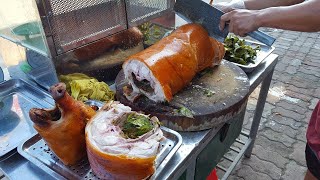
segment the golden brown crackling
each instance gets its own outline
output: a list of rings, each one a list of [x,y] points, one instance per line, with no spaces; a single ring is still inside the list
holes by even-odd
[[[212,66],[214,60],[216,63],[221,61],[219,46],[217,41],[212,41],[208,35],[207,31],[201,26],[197,24],[188,24],[180,27],[173,32],[168,36],[164,38],[152,46],[136,54],[129,57],[125,63],[126,63],[130,60],[135,59],[142,62],[147,65],[155,77],[160,83],[164,91],[167,100],[170,101],[173,97],[173,95],[179,91],[189,83],[196,74],[198,72],[208,67]]]
[[[37,109],[35,108],[30,111],[30,118],[34,123],[34,127],[49,147],[65,165],[73,165],[80,161],[86,156],[85,133],[85,128],[86,124],[90,118],[94,116],[96,112],[91,107],[84,104],[83,102],[74,100],[65,90],[61,91],[60,87],[65,88],[61,83],[51,88],[51,93],[54,97],[56,101],[56,106],[53,110]],[[61,113],[59,119],[55,114],[58,109]]]

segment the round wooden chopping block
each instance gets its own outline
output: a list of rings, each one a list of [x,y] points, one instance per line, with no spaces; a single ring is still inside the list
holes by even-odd
[[[126,105],[131,107],[134,111],[142,111],[153,116],[157,116],[164,126],[179,131],[196,131],[203,130],[218,126],[219,124],[227,122],[231,118],[245,110],[248,97],[249,87],[249,82],[248,78],[241,68],[227,61],[223,60],[221,65],[205,70],[198,74],[189,85],[176,94],[174,96],[172,101],[165,103],[157,103],[143,96],[141,96],[133,102],[127,100],[123,93],[123,86],[130,86],[124,76],[123,70],[122,72],[121,70],[116,79],[116,94],[117,100]],[[193,115],[193,118],[184,116],[177,112],[182,106],[192,111]]]

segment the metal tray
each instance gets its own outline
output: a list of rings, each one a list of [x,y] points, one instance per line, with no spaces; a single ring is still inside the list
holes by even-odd
[[[38,134],[21,144],[18,148],[18,152],[24,157],[49,174],[53,177],[57,179],[89,179],[87,180],[99,179],[93,172],[90,167],[88,160],[84,159],[76,165],[72,166],[65,166],[55,155],[48,147],[42,138]],[[160,150],[155,162],[156,166],[156,172],[152,175],[151,179],[156,179],[171,158],[182,144],[182,138],[180,134],[172,130],[165,127],[161,127],[162,130],[166,138],[160,142]]]
[[[261,48],[261,50],[257,52],[257,56],[253,61],[256,63],[250,63],[246,65],[244,65],[233,62],[232,63],[240,67],[243,71],[247,73],[251,73],[263,60],[273,52],[275,48],[272,45],[271,47],[261,43],[254,41],[245,39],[246,44],[252,46],[253,48],[258,46],[259,44]]]
[[[41,108],[50,108],[54,106],[54,102],[50,95],[44,91],[22,80],[15,79],[11,79],[0,84],[0,160],[4,158],[6,154],[15,149],[21,143],[35,135],[36,131],[34,130],[32,121],[29,118],[29,110],[34,107]]]

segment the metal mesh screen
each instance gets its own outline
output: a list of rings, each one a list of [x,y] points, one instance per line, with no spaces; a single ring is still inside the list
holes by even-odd
[[[58,54],[60,54],[83,45],[94,41],[127,28],[126,25],[125,5],[123,0],[90,0],[86,1],[80,0],[49,0],[49,4],[52,12],[49,15],[49,19],[56,49]]]
[[[129,26],[135,26],[154,18],[159,16],[169,10],[172,10],[174,5],[174,0],[126,0],[126,5],[128,21]]]

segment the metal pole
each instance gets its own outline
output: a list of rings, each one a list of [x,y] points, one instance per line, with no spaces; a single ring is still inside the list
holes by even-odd
[[[191,164],[190,163],[187,169],[186,176],[186,180],[194,180],[195,178],[195,171],[196,163],[196,159],[192,161]]]
[[[235,167],[236,167],[237,163],[238,163],[245,152],[245,151],[252,142],[252,139],[249,138],[244,146],[236,157],[235,159],[230,166],[224,175],[221,179],[222,180],[227,180],[227,179]]]
[[[256,107],[255,112],[253,119],[249,136],[250,140],[251,138],[252,140],[249,146],[245,152],[245,157],[250,158],[254,144],[256,138],[257,132],[259,128],[260,123],[262,114],[266,100],[268,93],[268,92],[272,78],[273,73],[274,69],[273,69],[262,82],[262,83]]]

